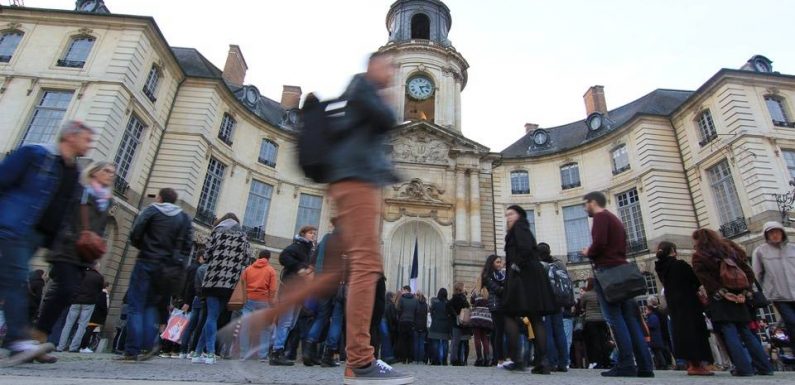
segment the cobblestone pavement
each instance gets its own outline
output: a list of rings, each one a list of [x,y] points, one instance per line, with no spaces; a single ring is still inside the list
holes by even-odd
[[[288,384],[313,385],[342,383],[342,369],[306,368],[302,366],[274,368],[258,362],[221,361],[214,365],[195,365],[186,360],[170,359],[157,359],[141,363],[114,363],[111,355],[90,355],[62,354],[60,362],[52,365],[32,364],[0,369],[0,384],[19,385],[51,384],[56,385],[159,385],[189,383],[201,385],[222,384]],[[595,370],[573,370],[568,373],[543,376],[509,373],[495,368],[457,367],[438,367],[411,365],[396,365],[398,369],[415,374],[417,384],[448,385],[475,384],[481,385],[500,384],[542,384],[547,385],[582,384],[639,385],[651,384],[670,385],[712,385],[795,384],[795,373],[778,373],[772,377],[735,378],[721,372],[714,378],[689,378],[681,372],[657,372],[657,379],[605,379]]]

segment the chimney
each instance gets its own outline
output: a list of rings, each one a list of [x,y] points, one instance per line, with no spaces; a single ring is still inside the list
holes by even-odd
[[[300,101],[302,95],[302,91],[301,87],[297,86],[284,85],[281,100],[281,105],[285,110],[298,109]]]
[[[248,67],[244,58],[241,50],[238,45],[230,45],[227,58],[222,75],[224,80],[233,85],[240,87],[244,84]]]
[[[607,109],[604,90],[604,86],[597,85],[589,88],[583,97],[586,107],[587,115],[590,115],[595,112],[598,112],[604,115],[607,115]]]
[[[533,132],[539,128],[539,125],[534,123],[526,123],[524,127],[525,127],[525,133],[528,134],[532,133]]]

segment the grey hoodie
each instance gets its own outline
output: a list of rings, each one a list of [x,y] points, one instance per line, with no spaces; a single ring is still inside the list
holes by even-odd
[[[784,241],[777,246],[767,242],[754,250],[752,261],[752,268],[763,289],[765,296],[772,301],[790,302],[795,301],[795,246],[787,241],[785,229],[779,222],[769,222],[764,225],[763,235],[767,241],[768,232],[775,229],[784,231]]]

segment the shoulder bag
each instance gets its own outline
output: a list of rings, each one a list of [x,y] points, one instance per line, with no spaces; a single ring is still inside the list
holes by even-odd
[[[84,262],[88,263],[92,263],[101,258],[107,252],[107,246],[104,240],[95,232],[90,229],[89,212],[89,207],[86,200],[84,199],[80,206],[81,231],[75,245],[77,253]]]
[[[635,263],[627,263],[609,268],[597,269],[594,266],[594,275],[602,289],[603,294],[607,302],[612,303],[617,303],[645,294],[647,291],[645,278],[644,277]]]
[[[240,278],[236,284],[233,292],[231,297],[227,304],[227,309],[230,311],[234,311],[241,310],[245,304],[247,300],[247,296],[246,283],[241,274]]]

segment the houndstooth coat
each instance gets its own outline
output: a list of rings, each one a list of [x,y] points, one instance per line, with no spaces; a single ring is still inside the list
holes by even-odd
[[[213,231],[206,245],[207,271],[202,282],[202,294],[207,297],[211,296],[229,299],[242,272],[252,262],[249,251],[250,246],[245,233],[239,224],[235,223],[232,227],[217,226]]]

